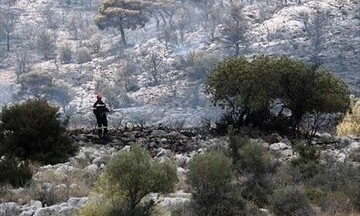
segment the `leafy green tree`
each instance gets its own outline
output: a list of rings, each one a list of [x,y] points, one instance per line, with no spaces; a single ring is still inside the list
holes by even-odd
[[[225,215],[237,215],[243,213],[245,209],[245,203],[240,194],[236,184],[231,183],[233,178],[231,159],[227,157],[221,152],[211,152],[196,156],[189,164],[189,170],[187,178],[189,184],[190,184],[192,196],[192,205],[196,215]]]
[[[109,209],[97,210],[97,212],[109,212],[104,215],[137,216],[149,215],[154,204],[153,201],[144,199],[149,193],[166,193],[172,191],[177,180],[176,169],[174,165],[168,162],[159,162],[152,159],[148,151],[138,145],[134,145],[131,151],[125,152],[124,151],[115,156],[108,165],[105,173],[102,177],[99,184],[99,192],[105,196],[99,202],[108,204],[102,207]],[[93,211],[89,211],[93,206],[86,206],[80,215],[86,216],[93,215],[98,215]]]
[[[250,121],[251,116],[256,116],[256,114],[268,109],[269,103],[271,100],[271,95],[275,85],[274,83],[276,79],[273,75],[272,71],[267,69],[271,68],[270,62],[270,58],[264,57],[255,58],[253,62],[251,62],[242,57],[243,58],[234,58],[226,59],[218,65],[209,77],[206,84],[207,92],[212,95],[214,104],[220,106],[228,111],[229,121],[239,126],[241,126]]]
[[[26,102],[3,108],[0,117],[1,117],[0,130],[0,153],[17,157],[21,159],[34,161],[43,164],[53,164],[66,161],[68,158],[76,153],[77,147],[73,144],[61,123],[59,119],[58,108],[50,106],[46,101],[34,100],[28,100]]]
[[[150,20],[146,12],[146,11],[150,5],[151,1],[137,0],[103,0],[98,14],[95,19],[95,23],[100,29],[104,29],[109,27],[113,27],[117,28],[120,32],[122,45],[127,48],[127,43],[125,33],[125,29],[131,29],[133,30],[139,27],[143,27]]]
[[[242,58],[232,58],[222,61],[209,77],[206,84],[207,90],[213,97],[213,101],[215,105],[219,105],[226,109],[229,122],[240,126],[245,125],[262,126],[272,122],[275,118],[282,117],[287,121],[286,125],[291,128],[294,133],[300,132],[299,126],[305,114],[323,114],[344,113],[348,108],[350,103],[348,87],[344,82],[324,69],[317,70],[301,61],[291,59],[287,57],[275,58],[259,56],[249,60]],[[290,110],[290,116],[282,115],[285,109]],[[272,108],[275,106],[280,106],[279,112]]]
[[[278,96],[283,104],[284,107],[291,110],[292,114],[290,120],[290,125],[294,131],[298,131],[300,122],[301,122],[305,114],[325,113],[335,113],[339,112],[344,113],[349,107],[350,103],[348,86],[343,81],[329,73],[328,71],[324,69],[316,70],[302,62],[285,57],[273,61],[278,78]]]

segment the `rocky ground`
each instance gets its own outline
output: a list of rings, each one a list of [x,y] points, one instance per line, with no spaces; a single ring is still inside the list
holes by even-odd
[[[107,139],[100,139],[90,131],[77,130],[71,132],[71,136],[80,147],[78,154],[65,163],[38,167],[29,186],[22,188],[3,188],[0,207],[0,216],[9,216],[13,215],[28,216],[70,216],[75,215],[77,210],[85,204],[96,181],[114,154],[120,151],[128,151],[134,143],[139,143],[150,151],[153,158],[159,160],[170,159],[176,164],[179,181],[174,192],[165,196],[150,195],[155,199],[159,208],[164,212],[168,211],[175,206],[189,200],[191,195],[185,182],[188,163],[193,156],[211,149],[225,149],[228,144],[228,137],[206,133],[201,129],[171,129],[160,127],[136,127],[111,131]],[[322,155],[330,156],[341,162],[348,160],[353,150],[360,148],[360,141],[354,137],[335,137],[326,133],[318,134],[313,144],[321,144]],[[269,149],[280,161],[286,161],[296,156],[289,140],[276,134],[269,134],[256,139]]]

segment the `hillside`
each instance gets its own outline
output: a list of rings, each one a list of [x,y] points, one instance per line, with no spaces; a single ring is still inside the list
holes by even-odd
[[[49,0],[13,1],[2,0],[1,9],[5,14],[12,14],[14,22],[9,31],[9,51],[7,51],[6,33],[3,33],[0,55],[0,88],[1,94],[0,103],[4,104],[37,94],[51,99],[62,107],[65,112],[70,115],[73,127],[94,125],[94,120],[91,110],[95,94],[99,92],[103,94],[112,108],[123,108],[122,111],[111,116],[112,125],[116,125],[121,121],[151,124],[184,122],[188,127],[198,125],[205,119],[217,118],[219,111],[211,107],[203,88],[204,80],[218,60],[235,55],[231,40],[226,40],[226,30],[228,24],[230,7],[226,1],[207,7],[187,1],[179,1],[162,10],[155,10],[144,27],[133,30],[126,30],[126,37],[130,46],[126,48],[121,47],[119,31],[113,28],[101,30],[94,23],[101,1],[97,0],[86,1],[53,1]],[[244,6],[240,15],[245,24],[243,38],[238,47],[240,55],[288,55],[329,68],[348,83],[353,94],[359,95],[358,76],[360,65],[360,18],[359,1],[324,0],[320,1],[283,2],[279,1],[254,2],[254,1],[243,2]],[[69,48],[70,59],[63,59],[64,46]],[[204,18],[205,11],[211,11],[211,16]],[[171,36],[166,33],[171,26]],[[21,82],[17,84],[17,76]]]

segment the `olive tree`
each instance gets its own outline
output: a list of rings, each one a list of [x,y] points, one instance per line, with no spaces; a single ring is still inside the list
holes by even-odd
[[[231,121],[239,126],[246,125],[260,126],[273,121],[279,117],[285,118],[285,126],[291,128],[294,133],[300,132],[299,126],[305,114],[319,114],[343,113],[349,108],[349,91],[345,82],[334,76],[328,71],[324,69],[317,70],[301,61],[291,59],[286,57],[278,58],[273,58],[261,56],[250,60],[243,58],[233,58],[222,61],[209,77],[206,84],[208,93],[213,96],[213,100],[216,105],[220,105],[228,111],[228,116]],[[284,115],[284,110],[288,110],[291,115]],[[277,110],[273,109],[275,105],[281,108]]]

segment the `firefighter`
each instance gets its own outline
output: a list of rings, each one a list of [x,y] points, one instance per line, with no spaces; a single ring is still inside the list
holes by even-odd
[[[97,97],[97,101],[94,103],[93,108],[93,113],[95,114],[97,122],[98,128],[98,136],[101,137],[106,136],[108,132],[107,123],[107,119],[106,112],[109,112],[109,110],[106,105],[102,100],[102,99],[101,95],[97,94],[96,99]]]

